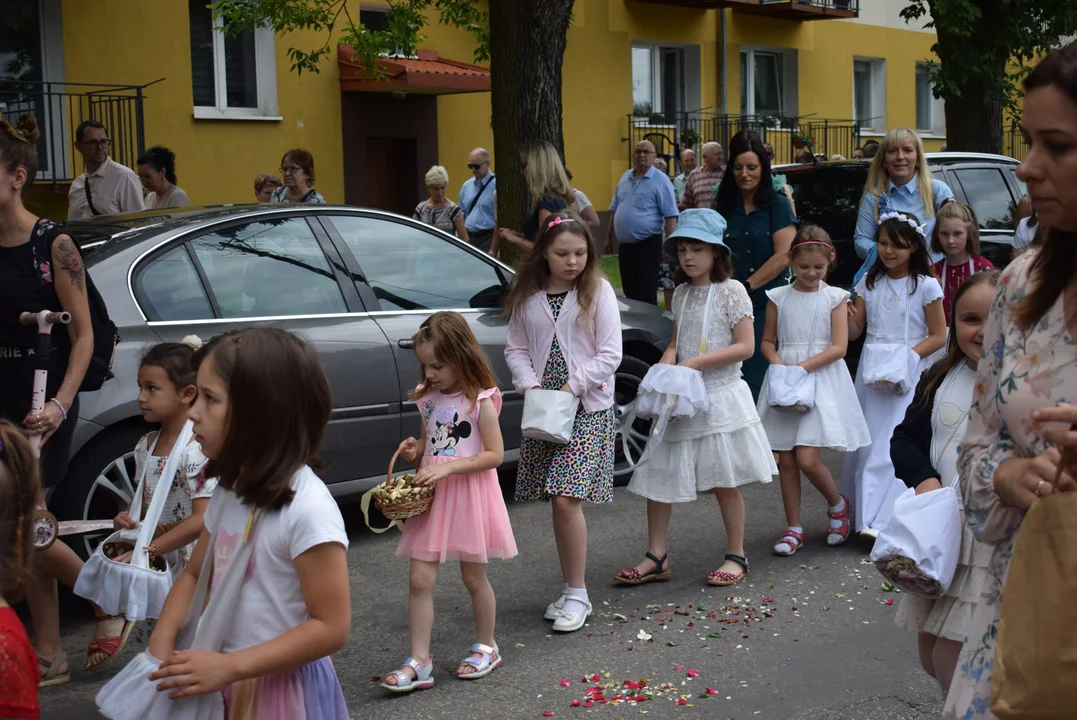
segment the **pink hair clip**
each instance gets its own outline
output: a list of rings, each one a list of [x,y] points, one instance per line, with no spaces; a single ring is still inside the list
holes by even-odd
[[[564,221],[570,222],[575,220],[572,218],[566,218],[556,217],[548,223],[547,226],[548,229],[560,224]]]

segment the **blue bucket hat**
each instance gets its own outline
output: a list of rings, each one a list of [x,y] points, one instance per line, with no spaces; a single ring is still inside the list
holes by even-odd
[[[677,257],[677,238],[692,240],[720,246],[729,251],[723,240],[727,226],[725,219],[715,210],[707,208],[688,209],[681,212],[676,229],[666,239],[663,244],[663,252],[672,257]]]

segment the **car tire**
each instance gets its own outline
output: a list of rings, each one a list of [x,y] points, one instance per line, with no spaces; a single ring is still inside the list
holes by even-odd
[[[615,374],[615,419],[619,428],[622,417],[629,409],[637,394],[640,383],[652,365],[636,357],[625,355]],[[615,449],[614,486],[627,486],[634,470],[625,457],[621,441],[621,436],[617,434]],[[636,420],[633,424],[631,435],[633,441],[630,445],[630,451],[637,462],[651,430],[651,421]]]
[[[72,459],[64,483],[58,487],[50,501],[50,507],[61,520],[110,520],[128,507],[138,481],[135,471],[134,450],[141,437],[152,429],[149,425],[138,423],[113,427],[98,434]],[[96,546],[108,536],[108,531],[68,537],[64,540],[84,560],[88,558]]]

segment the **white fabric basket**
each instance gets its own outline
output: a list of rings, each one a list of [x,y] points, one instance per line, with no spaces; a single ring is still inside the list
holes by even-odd
[[[814,408],[815,394],[815,376],[799,365],[770,365],[767,384],[767,397],[769,405],[778,410],[800,412],[806,412]]]
[[[707,410],[709,403],[709,397],[701,372],[684,366],[668,364],[656,364],[651,367],[639,384],[634,407],[637,416],[643,418],[657,418],[666,411],[667,402],[671,399],[673,403],[670,409],[670,419],[692,418],[698,412]]]
[[[916,496],[915,489],[909,488],[896,500],[890,519],[880,532],[871,552],[871,558],[883,576],[904,590],[928,598],[938,598],[949,589],[959,561],[962,537],[961,506],[954,488],[950,486]]]
[[[158,681],[149,681],[149,675],[161,666],[162,662],[145,651],[134,658],[97,693],[96,703],[101,714],[113,720],[225,720],[225,711],[222,693],[216,693],[170,700],[167,692],[157,692]],[[220,652],[227,631],[234,620],[236,600],[253,553],[252,537],[257,528],[263,511],[259,511],[251,524],[251,530],[234,551],[226,570],[215,584],[210,600],[206,605],[218,526],[213,528],[209,546],[206,551],[197,586],[175,646],[176,650],[196,648]],[[223,506],[217,516],[218,525],[227,508]],[[228,492],[219,488],[213,497]]]
[[[571,393],[558,390],[549,390],[534,388],[525,393],[521,428],[523,436],[560,445],[567,445],[571,439],[576,414],[580,403],[579,398]]]
[[[896,395],[903,395],[913,389],[918,381],[919,355],[905,344],[881,344],[869,343],[864,345],[860,361],[864,374],[864,381],[866,386],[880,392]]]
[[[109,615],[124,615],[129,622],[158,618],[173,582],[173,574],[167,557],[158,557],[165,566],[161,569],[151,567],[149,555],[145,549],[153,540],[180,462],[193,435],[193,423],[186,421],[169,455],[145,517],[141,517],[147,468],[157,443],[156,439],[148,451],[131,505],[131,517],[140,526],[136,531],[127,529],[116,531],[97,547],[80,572],[74,588],[74,593],[99,605]],[[129,563],[118,562],[105,554],[106,547],[117,543],[133,544],[132,558]]]

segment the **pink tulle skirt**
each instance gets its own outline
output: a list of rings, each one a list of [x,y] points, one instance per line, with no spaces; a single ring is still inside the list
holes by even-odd
[[[403,534],[396,555],[428,562],[458,561],[484,563],[490,558],[511,558],[518,553],[496,471],[492,469],[478,473],[451,476],[438,483],[431,508],[423,514],[405,521]],[[444,464],[459,458],[440,456],[424,456],[421,465]]]

